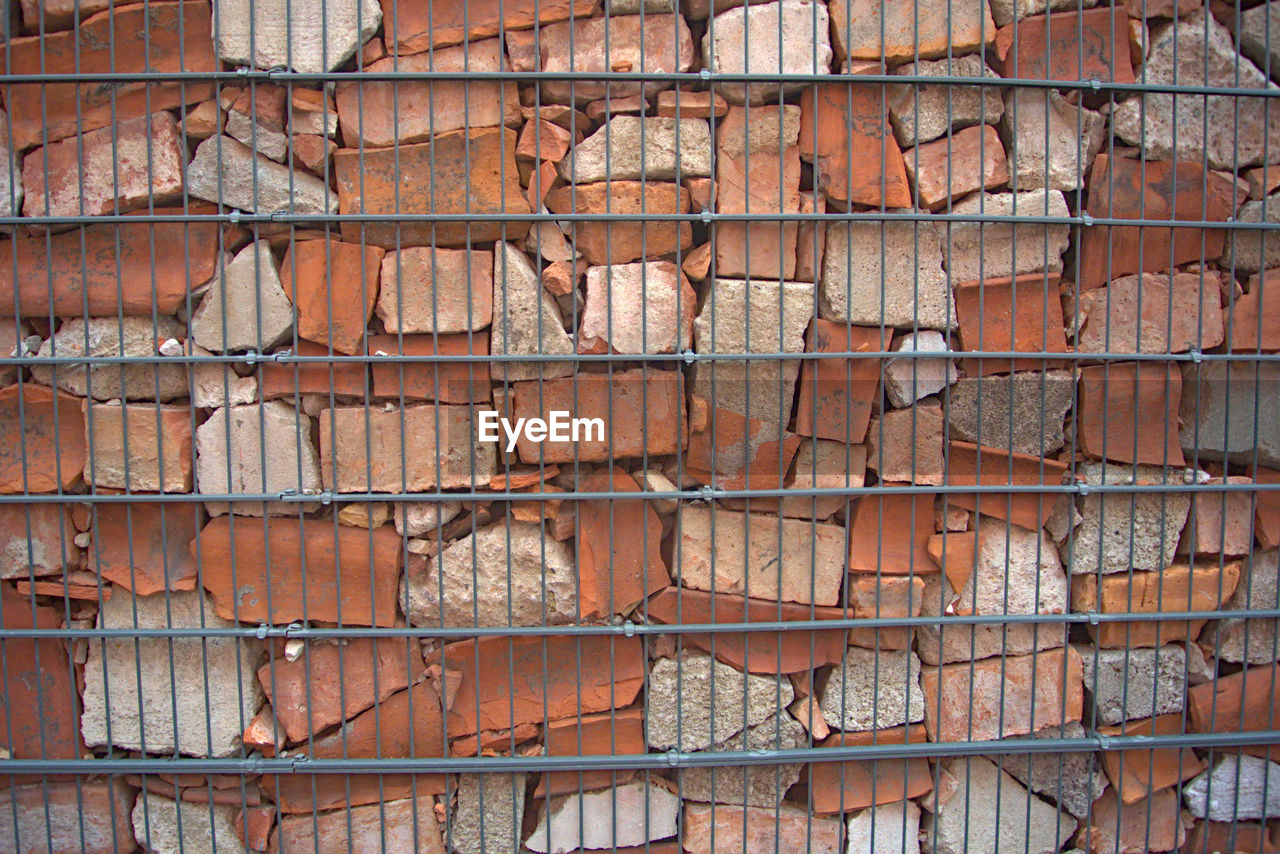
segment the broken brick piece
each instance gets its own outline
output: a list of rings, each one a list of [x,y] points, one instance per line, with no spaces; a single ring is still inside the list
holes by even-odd
[[[447,403],[490,403],[490,365],[484,361],[452,361],[445,359],[437,361],[372,362],[373,391],[376,396],[397,401],[402,397],[407,400],[432,400]],[[369,335],[368,350],[370,355],[441,356],[489,355],[489,335],[487,331],[444,335]]]
[[[81,399],[41,385],[25,383],[0,390],[0,493],[38,493],[55,492],[69,488],[79,481],[87,460],[84,420],[81,410]]]
[[[848,528],[850,554],[849,571],[901,575],[934,573],[939,571],[928,552],[928,541],[934,532],[934,495],[925,493],[890,493],[860,497],[854,506]],[[904,484],[883,483],[884,486],[904,486]]]
[[[662,524],[650,503],[633,499],[577,501],[578,613],[579,620],[591,620],[628,612],[648,595],[670,583],[667,567],[661,552]],[[575,489],[585,492],[609,492],[638,493],[642,491],[632,476],[615,466],[611,472],[594,472],[578,480]]]
[[[1095,79],[1107,82],[1132,83],[1134,79],[1130,50],[1127,15],[1123,4],[1025,17],[995,32],[995,57],[997,68],[1004,77],[1072,81]]]
[[[901,150],[889,126],[883,85],[859,82],[855,76],[840,81],[806,86],[801,92],[800,156],[814,165],[816,189],[842,205],[854,204],[887,208],[909,208],[913,201]]]
[[[956,310],[960,328],[960,349],[966,351],[1066,354],[1068,350],[1065,334],[1061,302],[1058,293],[1058,273],[1029,273],[1013,277],[1005,277],[957,284],[954,290]],[[970,357],[961,360],[962,369],[969,377],[1025,370],[1041,370],[1066,365],[1065,360],[1029,356],[1011,359]]]
[[[378,247],[326,239],[293,242],[286,253],[279,274],[282,287],[296,308],[298,336],[333,348],[350,356],[360,352],[364,333],[378,296],[378,281],[384,250]]]
[[[1059,486],[1068,466],[1056,460],[957,441],[948,445],[947,462],[948,483],[954,485],[974,485]],[[946,499],[950,505],[1006,520],[1030,530],[1042,528],[1054,509],[1057,497],[1054,493],[1023,492],[1013,493],[950,493]]]
[[[865,440],[872,406],[875,401],[880,377],[880,359],[868,357],[843,359],[829,358],[804,360],[800,370],[794,431],[800,435],[856,444]],[[886,350],[890,335],[882,328],[862,327],[815,318],[810,321],[805,338],[805,353],[822,353],[878,351]]]
[[[1175,363],[1146,362],[1112,363],[1081,368],[1079,384],[1079,405],[1076,425],[1082,452],[1087,456],[1123,463],[1181,466],[1185,463],[1180,441],[1178,413],[1182,394],[1182,372]]]

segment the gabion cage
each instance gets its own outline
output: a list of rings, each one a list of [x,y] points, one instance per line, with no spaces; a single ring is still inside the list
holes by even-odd
[[[101,852],[1010,852],[1279,851],[1280,284],[1280,67],[1266,2],[1166,0],[24,0],[5,3],[0,209],[0,571],[0,852]]]

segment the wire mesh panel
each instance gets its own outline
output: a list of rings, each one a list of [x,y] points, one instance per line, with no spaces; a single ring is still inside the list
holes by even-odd
[[[145,0],[25,0],[5,4],[0,272],[0,671],[0,851],[856,852],[1279,851],[1280,531],[1280,198],[1280,72],[1266,3],[1058,0]]]

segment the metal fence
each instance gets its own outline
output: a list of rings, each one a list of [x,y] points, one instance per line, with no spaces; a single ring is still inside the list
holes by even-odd
[[[9,340],[0,359],[0,771],[0,851],[1060,851],[1277,851],[1280,769],[1275,763],[1280,555],[1280,294],[1275,287],[1280,135],[1267,4],[737,0],[255,0],[27,1],[5,4],[4,126],[9,167],[0,200],[0,308]]]

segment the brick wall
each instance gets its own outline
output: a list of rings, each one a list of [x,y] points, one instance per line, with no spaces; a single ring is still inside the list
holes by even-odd
[[[1280,61],[1267,38],[1269,6],[881,0],[611,0],[360,0],[162,0],[145,4],[27,0],[5,6],[12,74],[85,74],[85,80],[3,79],[6,169],[0,192],[0,300],[11,357],[0,369],[1,770],[0,851],[565,851],[649,845],[648,851],[1274,851],[1280,775],[1271,752],[1280,655],[1275,610],[1280,564],[1280,285],[1275,220],[1280,182]],[[531,419],[559,410],[604,421],[603,439],[483,442],[480,413]],[[679,630],[682,626],[800,621],[787,631]],[[590,764],[609,754],[649,757],[622,769]],[[353,759],[352,774],[288,772]]]

